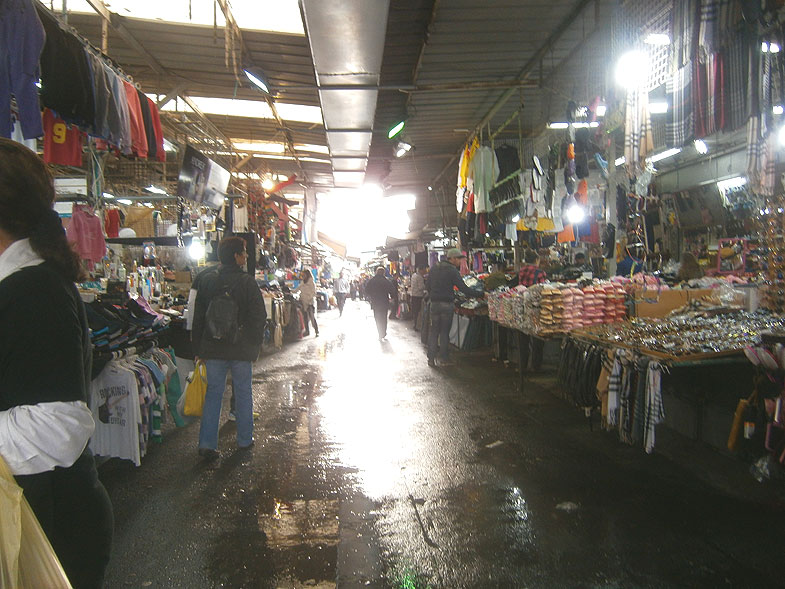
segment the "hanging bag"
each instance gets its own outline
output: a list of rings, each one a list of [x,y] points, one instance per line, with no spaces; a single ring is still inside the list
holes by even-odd
[[[755,422],[753,414],[756,410],[758,395],[758,382],[756,378],[754,389],[752,393],[747,399],[740,399],[737,405],[727,443],[728,448],[732,453],[737,450],[745,422],[750,421]]]
[[[48,539],[42,529],[21,489],[14,479],[4,459],[0,458],[0,587],[19,589],[32,589],[45,587],[49,589],[71,589],[71,585]]]
[[[196,364],[194,371],[187,380],[186,389],[184,393],[185,400],[183,409],[183,413],[188,416],[197,417],[201,416],[207,387],[206,367],[204,362],[200,360]]]

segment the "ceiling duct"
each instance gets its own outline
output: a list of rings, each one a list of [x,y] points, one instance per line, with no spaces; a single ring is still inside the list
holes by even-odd
[[[306,32],[308,37],[315,69],[327,139],[333,166],[333,179],[336,187],[355,187],[363,185],[375,114],[381,66],[384,48],[390,0],[300,0]]]

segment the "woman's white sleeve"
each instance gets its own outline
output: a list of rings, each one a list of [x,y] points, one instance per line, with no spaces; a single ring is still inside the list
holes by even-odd
[[[95,428],[95,424],[91,411],[83,401],[73,402],[52,402],[18,406],[5,411],[0,411],[0,454],[5,459],[13,475],[24,475],[35,474],[52,470],[57,466],[70,467],[83,452]]]

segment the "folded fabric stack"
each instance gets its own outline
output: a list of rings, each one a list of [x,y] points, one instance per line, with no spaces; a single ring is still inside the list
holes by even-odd
[[[536,333],[547,334],[563,331],[564,307],[564,300],[559,285],[549,285],[543,288],[540,310],[540,330]]]

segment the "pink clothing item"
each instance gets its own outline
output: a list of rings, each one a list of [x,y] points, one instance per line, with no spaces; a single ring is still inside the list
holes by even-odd
[[[100,262],[106,254],[106,245],[101,221],[89,206],[74,204],[72,212],[72,218],[67,230],[67,238],[74,246],[81,258],[94,263]]]
[[[127,98],[130,121],[132,144],[132,150],[139,158],[146,158],[148,153],[147,138],[138,94],[135,87],[128,82],[124,81],[123,82]]]

